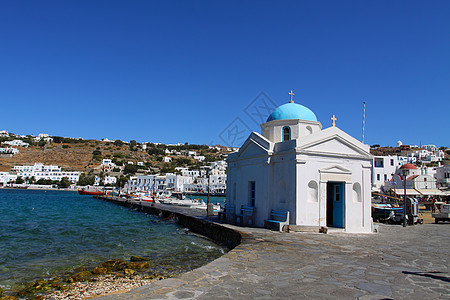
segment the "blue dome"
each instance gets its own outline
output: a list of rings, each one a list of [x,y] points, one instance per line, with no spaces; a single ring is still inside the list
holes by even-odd
[[[281,120],[298,119],[317,122],[317,119],[315,115],[311,110],[306,107],[299,104],[293,103],[288,103],[283,105],[282,105],[277,108],[271,113],[266,122],[274,120]]]

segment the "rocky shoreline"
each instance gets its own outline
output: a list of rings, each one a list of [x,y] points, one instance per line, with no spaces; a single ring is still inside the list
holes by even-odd
[[[109,294],[126,292],[133,288],[139,287],[150,283],[156,280],[160,280],[177,274],[177,272],[164,271],[166,272],[154,272],[153,264],[148,258],[137,256],[132,256],[129,261],[118,259],[108,260],[89,270],[85,268],[78,268],[69,273],[60,277],[56,276],[48,280],[37,280],[12,295],[2,295],[2,291],[0,288],[0,300],[27,299],[34,299],[38,300],[51,299],[86,299]]]
[[[99,276],[95,281],[85,282],[78,282],[71,284],[70,290],[59,290],[53,291],[41,298],[41,299],[50,300],[65,299],[78,300],[87,299],[110,294],[118,294],[126,292],[134,288],[149,284],[155,280],[164,279],[162,277],[151,279],[146,276],[141,275],[126,277],[122,277],[111,274]]]

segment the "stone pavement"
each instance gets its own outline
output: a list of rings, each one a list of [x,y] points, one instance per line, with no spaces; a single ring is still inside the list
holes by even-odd
[[[405,228],[394,225],[380,225],[378,234],[349,234],[334,232],[328,234],[310,233],[281,233],[259,228],[245,228],[226,225],[240,231],[243,237],[241,244],[220,258],[202,267],[176,277],[158,281],[122,294],[98,297],[103,300],[132,299],[300,299],[308,298],[317,299],[450,299],[450,224],[425,224]]]

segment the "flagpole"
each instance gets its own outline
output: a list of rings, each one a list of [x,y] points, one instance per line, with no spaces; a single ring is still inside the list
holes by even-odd
[[[362,143],[366,142],[365,141],[365,103],[366,103],[364,100],[363,105],[363,119],[362,134]]]

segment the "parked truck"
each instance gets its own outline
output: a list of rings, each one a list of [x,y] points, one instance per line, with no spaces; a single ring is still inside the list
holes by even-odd
[[[441,221],[445,221],[450,222],[450,204],[448,204],[441,202],[436,202],[434,205],[434,209],[435,213],[432,213],[432,217],[435,218],[435,223],[439,223]]]

